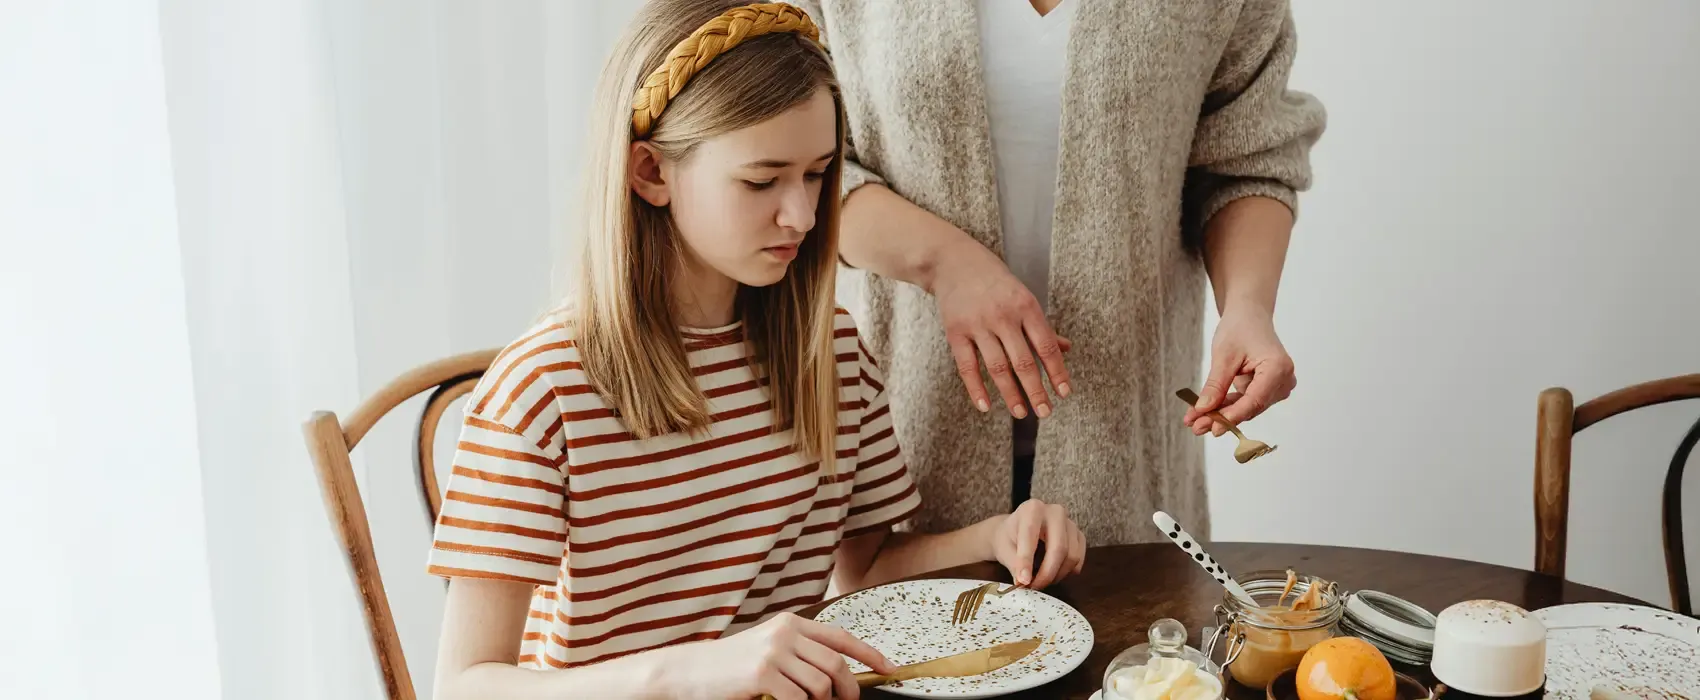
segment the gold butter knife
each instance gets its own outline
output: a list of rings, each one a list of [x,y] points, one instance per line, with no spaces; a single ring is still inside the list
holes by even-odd
[[[920,678],[953,678],[973,676],[990,672],[1011,664],[1029,655],[1042,643],[1043,639],[1038,637],[1020,641],[1007,643],[977,650],[901,666],[888,675],[871,672],[858,673],[855,677],[859,686],[864,688]],[[764,695],[760,700],[773,700],[772,696]]]

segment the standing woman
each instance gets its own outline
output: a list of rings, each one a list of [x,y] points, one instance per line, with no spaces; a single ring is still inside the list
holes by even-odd
[[[1274,331],[1272,310],[1300,192],[1310,185],[1309,151],[1324,130],[1325,110],[1314,98],[1286,87],[1297,39],[1287,0],[807,0],[802,3],[822,29],[844,91],[853,152],[842,181],[841,293],[890,378],[892,414],[927,503],[913,526],[922,531],[950,530],[1033,499],[1065,505],[1092,545],[1150,540],[1149,513],[1160,508],[1209,537],[1202,445],[1190,435],[1224,431],[1201,412],[1216,407],[1230,420],[1248,420],[1287,396],[1296,383],[1293,364]],[[1197,384],[1203,353],[1204,284],[1208,278],[1220,316],[1200,405],[1181,414],[1173,391]]]

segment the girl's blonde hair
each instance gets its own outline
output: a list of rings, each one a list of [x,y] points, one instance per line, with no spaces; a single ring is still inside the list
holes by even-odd
[[[708,427],[713,419],[689,365],[668,288],[682,262],[683,246],[667,209],[652,206],[632,192],[627,176],[632,141],[644,137],[668,159],[684,161],[703,140],[766,121],[809,100],[821,87],[831,91],[838,116],[838,139],[842,145],[844,112],[829,58],[812,37],[814,28],[800,9],[782,4],[751,5],[737,0],[648,0],[618,42],[599,80],[591,120],[581,237],[584,243],[577,298],[567,311],[588,381],[614,406],[627,429],[639,438]],[[834,346],[837,229],[841,158],[833,158],[824,175],[816,217],[784,279],[769,287],[740,287],[736,302],[755,372],[765,382],[778,429],[794,428],[794,444],[805,460],[819,460],[830,474],[836,450],[839,381]],[[708,62],[696,61],[657,105],[635,118],[650,96],[645,81],[688,41]]]

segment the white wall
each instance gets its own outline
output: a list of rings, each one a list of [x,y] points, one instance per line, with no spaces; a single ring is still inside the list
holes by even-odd
[[[1328,0],[1294,0],[1300,47],[1293,85],[1318,95],[1330,109],[1330,128],[1315,152],[1316,188],[1306,197],[1283,281],[1276,324],[1298,367],[1299,385],[1291,400],[1248,426],[1249,435],[1281,445],[1280,452],[1247,466],[1231,461],[1232,438],[1209,444],[1210,479],[1216,539],[1329,543],[1433,553],[1526,568],[1533,567],[1533,454],[1536,393],[1547,386],[1567,386],[1582,400],[1640,381],[1700,371],[1700,227],[1693,214],[1694,193],[1700,190],[1700,93],[1700,4],[1676,0],[1624,4],[1574,0],[1394,4]],[[1658,503],[1664,470],[1681,434],[1700,413],[1700,401],[1648,409],[1589,428],[1575,442],[1569,575],[1574,579],[1668,605],[1659,540]],[[1687,483],[1689,559],[1700,562],[1700,475]]]
[[[0,167],[0,361],[8,370],[0,414],[0,529],[7,537],[0,564],[0,697],[69,699],[164,697],[212,700],[221,697],[208,574],[207,526],[202,514],[196,417],[179,250],[156,3],[57,2],[0,7]]]

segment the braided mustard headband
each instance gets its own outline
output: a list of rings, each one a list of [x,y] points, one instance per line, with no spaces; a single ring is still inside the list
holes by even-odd
[[[706,23],[674,47],[663,61],[646,79],[635,95],[632,105],[632,127],[637,138],[647,137],[655,121],[659,119],[671,99],[676,97],[690,79],[719,55],[734,48],[746,40],[773,33],[797,33],[816,43],[820,42],[818,29],[806,13],[794,6],[784,3],[758,3],[732,9]]]

